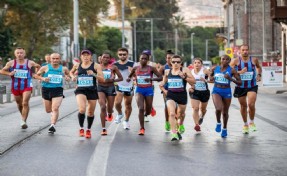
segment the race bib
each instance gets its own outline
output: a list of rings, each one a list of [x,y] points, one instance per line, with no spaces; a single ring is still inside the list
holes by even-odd
[[[145,79],[147,78],[151,78],[150,75],[146,75],[148,76],[137,76],[137,84],[145,85],[150,84],[150,82],[146,82]]]
[[[104,78],[105,79],[110,79],[111,77],[111,70],[103,70]]]
[[[202,91],[207,90],[206,85],[207,84],[203,81],[196,81],[195,88],[195,90],[199,90]]]
[[[182,79],[168,79],[168,88],[176,89],[179,88],[183,88],[184,87]]]
[[[93,86],[93,77],[78,77],[78,87],[88,87]]]
[[[126,92],[130,92],[131,91],[131,87],[129,86],[119,86],[118,89],[119,87],[119,91]]]
[[[248,81],[253,79],[254,72],[246,72],[242,74],[240,74],[240,76],[242,81]]]
[[[14,69],[15,72],[14,77],[17,78],[22,78],[27,79],[28,77],[28,70],[16,69]]]
[[[63,77],[62,75],[52,74],[48,74],[48,78],[50,78],[50,79],[49,83],[58,84],[62,83]]]
[[[229,84],[229,82],[225,77],[224,79],[224,74],[220,73],[216,74],[215,73],[214,79],[215,77],[215,82],[218,83],[225,84]]]

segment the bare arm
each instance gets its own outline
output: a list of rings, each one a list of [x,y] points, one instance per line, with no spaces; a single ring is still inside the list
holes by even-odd
[[[46,66],[44,66],[40,68],[37,72],[37,73],[33,75],[34,78],[42,81],[49,81],[49,79],[46,80],[44,77],[41,76],[47,71],[48,67]]]
[[[77,75],[75,73],[77,70],[79,66],[79,64],[77,63],[73,65],[72,69],[71,69],[69,74],[72,79],[72,81],[76,81],[76,79]]]
[[[186,77],[184,78],[192,87],[193,83],[194,85],[196,81],[195,80],[194,76],[193,76],[188,68],[184,68],[183,72],[185,73]]]
[[[255,65],[257,70],[257,74],[258,73],[256,78],[257,82],[261,81],[261,78],[262,74],[261,76],[262,72],[262,68],[259,62],[258,58],[254,58],[256,59],[253,61],[255,61]]]
[[[63,67],[63,71],[65,76],[65,80],[68,81],[70,80],[69,71],[67,67]]]
[[[235,84],[240,85],[242,83],[241,78],[237,71],[233,68],[232,69],[232,73],[235,78],[236,79],[234,79],[229,80],[235,83]]]
[[[155,81],[161,81],[162,79],[162,74],[158,72],[158,70],[154,67],[152,67],[153,74],[154,73],[157,77],[158,78],[153,78],[150,80]]]
[[[114,71],[118,78],[116,80],[115,78],[113,82],[119,82],[123,80],[123,78],[117,66],[114,66]]]
[[[167,78],[168,73],[167,72],[169,71],[166,70],[163,76],[163,80],[161,82],[159,86],[160,89],[166,96],[167,92],[167,91],[164,87],[164,86],[167,82],[168,79]]]
[[[106,82],[105,81],[102,69],[100,65],[95,63],[94,65],[94,69],[97,71],[97,75],[94,74],[94,77],[95,75],[98,80],[98,82],[102,83]]]
[[[131,77],[134,75],[137,68],[138,67],[133,67],[127,79],[125,80],[128,82],[132,81],[131,80]]]
[[[7,62],[5,66],[6,67],[4,67],[0,70],[0,74],[8,76],[12,76],[16,73],[14,71],[12,72],[9,71],[10,67],[11,68],[14,61],[13,60],[8,62]]]

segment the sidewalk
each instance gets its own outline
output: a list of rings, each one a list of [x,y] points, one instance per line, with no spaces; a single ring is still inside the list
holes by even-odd
[[[287,91],[287,85],[286,81],[284,84],[283,82],[283,87],[264,87],[263,88],[262,83],[261,81],[258,85],[258,92],[260,93],[275,94],[279,94],[286,93]]]

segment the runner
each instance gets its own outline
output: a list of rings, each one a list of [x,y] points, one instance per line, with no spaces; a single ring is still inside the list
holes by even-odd
[[[238,72],[240,75],[242,82],[242,84],[235,87],[234,96],[234,97],[238,98],[238,100],[240,104],[240,110],[241,114],[244,124],[242,131],[245,135],[249,133],[249,127],[251,131],[255,131],[257,130],[256,126],[254,122],[255,112],[255,105],[257,97],[258,86],[256,82],[261,81],[261,77],[262,69],[259,62],[258,58],[253,57],[249,56],[249,46],[247,45],[242,45],[240,48],[240,52],[241,56],[232,60],[230,64],[230,66],[236,68]],[[247,115],[247,111],[248,109],[250,121],[249,125],[248,127]]]
[[[60,54],[56,53],[52,53],[54,54],[51,54],[50,63],[46,65],[41,67],[40,69],[34,77],[37,79],[42,81],[42,96],[44,105],[47,113],[51,113],[51,124],[49,130],[48,128],[48,133],[54,134],[54,132],[56,132],[55,126],[57,122],[59,115],[59,108],[61,104],[64,97],[63,92],[63,76],[67,82],[68,81],[70,80],[69,74],[69,70],[65,67],[61,65],[61,58]]]
[[[163,76],[166,70],[170,70],[171,66],[172,68],[171,59],[174,54],[172,51],[173,50],[167,50],[166,53],[166,64],[161,67],[160,66],[159,73],[161,73]],[[165,129],[168,133],[170,130],[170,126],[168,112],[166,102],[166,93],[165,95],[162,91],[164,102],[165,102],[165,106],[164,110],[165,114]],[[166,83],[164,87],[167,91],[168,88]]]
[[[187,99],[186,83],[189,83],[191,85],[195,83],[195,79],[194,78],[191,74],[189,69],[187,68],[182,68],[181,63],[182,63],[182,59],[179,55],[176,55],[172,56],[171,61],[172,65],[171,70],[166,70],[163,79],[162,83],[160,84],[160,88],[166,96],[166,101],[169,117],[169,121],[171,125],[171,134],[172,138],[171,141],[180,140],[182,139],[181,135],[184,131],[181,130],[183,129],[178,128],[178,125],[183,126],[183,118],[185,115],[186,105],[188,100]],[[179,125],[175,117],[178,117],[179,123]],[[165,90],[165,86],[166,82],[168,84],[166,89]]]
[[[41,64],[41,66],[45,66],[49,64],[50,62],[51,64],[51,59],[50,54],[46,54],[45,57],[45,62]]]
[[[214,85],[212,93],[213,102],[216,110],[217,125],[216,126],[215,131],[219,133],[221,132],[221,136],[223,137],[227,137],[228,133],[227,132],[227,126],[229,115],[228,113],[231,102],[232,95],[231,93],[231,89],[230,85],[231,81],[238,85],[241,84],[241,80],[239,75],[233,67],[232,69],[229,65],[231,58],[227,55],[223,55],[221,58],[221,62],[219,66],[216,66],[212,68],[211,72],[211,76],[210,81],[214,81]],[[223,129],[221,129],[221,113],[223,117]],[[234,75],[235,79],[232,78]]]
[[[105,122],[106,120],[110,122],[113,120],[113,116],[112,116],[115,97],[116,95],[115,87],[114,83],[117,82],[124,80],[117,66],[110,64],[109,64],[111,57],[111,56],[108,52],[104,52],[102,55],[101,62],[101,67],[103,71],[105,81],[104,82],[100,82],[98,83],[98,87],[99,103],[101,108],[101,112],[100,117],[101,115],[102,131],[101,135],[107,135],[107,131],[105,127]],[[117,78],[114,78],[116,74]]]
[[[127,83],[131,81],[132,76],[136,76],[136,80],[137,86],[135,91],[136,95],[136,99],[139,110],[139,114],[140,130],[138,134],[140,135],[144,135],[145,134],[144,121],[144,115],[149,115],[151,111],[153,99],[154,91],[153,93],[152,81],[161,81],[162,77],[160,73],[158,72],[156,68],[149,65],[147,65],[149,59],[149,55],[144,53],[143,52],[140,56],[140,65],[133,68],[130,74],[127,79]],[[158,77],[156,78],[152,77],[154,73]]]
[[[40,65],[28,59],[25,59],[25,53],[26,55],[24,48],[19,47],[15,49],[14,54],[16,58],[15,59],[8,62],[2,70],[0,70],[0,74],[11,76],[12,81],[11,84],[11,91],[14,96],[15,102],[17,103],[18,109],[21,115],[21,128],[24,129],[28,128],[27,121],[28,116],[29,112],[29,102],[31,95],[33,85],[32,84],[32,73],[31,68],[35,66],[35,69],[40,69]]]
[[[76,98],[78,106],[78,119],[80,128],[79,132],[79,136],[82,137],[86,136],[86,138],[91,138],[91,129],[94,119],[94,113],[96,106],[96,102],[98,98],[97,89],[97,81],[104,81],[102,70],[99,64],[92,61],[92,53],[88,50],[83,50],[81,53],[81,63],[75,63],[73,67],[70,72],[70,75],[73,81],[77,81],[77,87],[75,91]],[[87,111],[87,126],[86,135],[84,128],[85,114]]]
[[[193,68],[191,72],[194,77],[196,81],[195,85],[191,87],[189,93],[191,100],[191,104],[193,111],[193,118],[195,125],[194,129],[197,131],[201,131],[200,125],[202,124],[205,115],[207,110],[206,110],[210,96],[210,92],[208,88],[207,80],[205,79],[206,75],[210,75],[210,74],[209,70],[203,67],[203,62],[201,58],[195,58],[193,61]]]
[[[127,82],[126,79],[127,79],[129,74],[130,74],[130,71],[134,65],[133,61],[128,60],[128,50],[125,48],[119,48],[117,52],[118,53],[119,61],[118,61],[113,65],[117,66],[121,74],[122,74],[123,79],[124,80],[117,83],[116,88],[117,94],[115,98],[115,109],[116,109],[118,113],[115,119],[116,124],[120,123],[122,118],[125,117],[125,119],[123,122],[123,128],[127,130],[130,129],[129,119],[132,111],[132,107],[133,91],[133,82]],[[123,114],[122,109],[122,102],[124,98],[125,111],[125,115]]]

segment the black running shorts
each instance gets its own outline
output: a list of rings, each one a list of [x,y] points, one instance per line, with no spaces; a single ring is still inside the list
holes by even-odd
[[[249,92],[253,92],[257,93],[258,89],[258,85],[255,86],[250,88],[245,88],[235,87],[234,94],[233,92],[233,96],[237,98],[245,96],[247,96],[248,91]]]
[[[42,87],[42,98],[45,100],[52,101],[52,98],[61,97],[65,98],[64,97],[63,92],[63,88],[61,87],[52,88]]]

